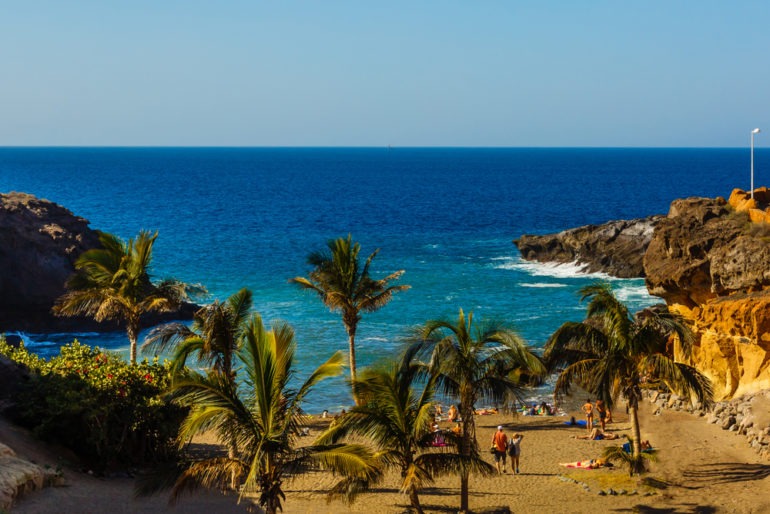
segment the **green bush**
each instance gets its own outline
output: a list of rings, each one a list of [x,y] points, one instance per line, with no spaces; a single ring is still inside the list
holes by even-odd
[[[11,417],[18,423],[28,427],[41,439],[71,448],[97,472],[174,459],[176,455],[174,440],[184,413],[181,408],[164,400],[163,393],[168,387],[171,376],[169,364],[145,361],[132,366],[119,357],[82,344],[76,340],[60,349],[60,354],[47,360],[29,352],[24,346],[13,348],[0,338],[0,353],[29,368],[32,377],[23,386],[10,410]]]

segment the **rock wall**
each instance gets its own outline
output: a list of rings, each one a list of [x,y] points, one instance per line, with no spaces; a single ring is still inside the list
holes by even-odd
[[[744,200],[745,192],[733,192],[729,203],[722,198],[690,198],[673,201],[667,218],[659,222],[644,258],[647,287],[651,294],[662,297],[672,311],[681,314],[694,330],[697,340],[690,363],[706,374],[713,382],[717,400],[770,388],[770,263],[770,230],[763,224],[752,223],[747,209],[736,210],[736,205]]]
[[[583,266],[585,272],[601,272],[620,278],[636,278],[644,276],[643,258],[656,226],[664,217],[659,215],[641,219],[612,221],[601,225],[590,225],[563,231],[557,234],[539,235],[523,235],[514,242],[524,259],[552,263],[575,263]]]

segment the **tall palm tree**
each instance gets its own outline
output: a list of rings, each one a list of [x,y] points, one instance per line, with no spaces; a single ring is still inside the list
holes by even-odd
[[[303,384],[295,387],[293,365],[296,348],[293,329],[285,323],[274,323],[270,331],[266,330],[259,315],[254,314],[248,323],[241,348],[237,353],[236,361],[240,371],[246,374],[240,387],[221,372],[211,372],[207,374],[190,373],[188,377],[175,383],[173,390],[179,403],[191,408],[180,428],[178,440],[182,447],[195,435],[205,431],[214,431],[224,442],[236,437],[238,452],[235,457],[214,457],[194,462],[184,469],[173,484],[172,502],[184,492],[198,488],[227,489],[234,472],[241,483],[241,494],[259,493],[259,505],[271,514],[278,511],[285,496],[282,486],[285,480],[308,469],[331,469],[343,477],[336,490],[355,494],[361,485],[378,478],[379,472],[371,452],[360,445],[313,445],[301,448],[296,445],[303,419],[301,405],[312,388],[324,379],[341,374],[343,358],[339,351],[315,370]],[[152,487],[160,488],[163,483],[154,483]],[[142,492],[153,492],[151,487]]]
[[[459,452],[466,457],[475,457],[479,454],[474,417],[476,402],[483,399],[497,403],[517,395],[522,383],[522,376],[544,376],[545,368],[539,358],[529,349],[512,329],[498,322],[484,322],[474,325],[472,312],[466,317],[461,308],[457,321],[435,320],[429,321],[414,335],[423,353],[430,355],[430,372],[435,377],[438,391],[448,396],[458,399],[463,428]],[[461,470],[461,511],[468,512],[468,469]]]
[[[403,276],[404,270],[399,270],[379,280],[370,277],[370,266],[380,249],[375,250],[366,260],[362,267],[359,260],[360,243],[353,243],[350,233],[346,238],[340,238],[327,242],[328,252],[314,252],[309,255],[308,262],[313,268],[307,277],[295,277],[289,281],[304,289],[316,292],[327,307],[332,311],[339,311],[349,339],[349,357],[351,382],[356,383],[356,373],[355,338],[362,312],[374,312],[388,303],[395,293],[408,289],[409,285],[388,285]],[[355,390],[353,390],[354,399],[357,401]]]
[[[107,233],[99,233],[99,239],[102,247],[84,252],[75,262],[76,273],[66,283],[68,291],[56,301],[52,311],[59,316],[76,316],[83,315],[93,317],[96,321],[115,320],[125,323],[130,346],[130,363],[136,363],[137,342],[142,314],[150,312],[169,312],[178,308],[181,302],[186,299],[191,286],[172,279],[165,280],[157,284],[152,282],[149,272],[152,259],[153,246],[158,234],[142,230],[135,239],[129,239],[127,243],[115,236]]]
[[[455,451],[455,444],[439,449],[430,446],[436,439],[432,427],[434,419],[431,412],[433,399],[435,378],[421,379],[421,367],[412,360],[419,346],[411,346],[399,361],[393,361],[383,366],[364,369],[355,385],[362,404],[354,407],[324,434],[319,438],[319,442],[325,444],[336,442],[350,434],[357,434],[372,440],[377,448],[379,457],[385,466],[398,468],[402,477],[401,490],[409,496],[412,509],[419,513],[423,512],[419,498],[419,491],[437,476],[460,472],[464,467],[488,475],[495,471],[493,467],[477,456],[465,457]],[[444,438],[450,443],[456,442],[453,434],[445,434]],[[414,389],[421,386],[421,391]]]
[[[170,348],[174,350],[173,366],[176,371],[181,371],[191,357],[195,357],[200,365],[222,373],[234,380],[233,360],[247,327],[253,302],[252,292],[248,288],[243,288],[223,302],[218,300],[201,308],[194,314],[192,326],[179,323],[170,323],[157,327],[150,332],[142,347],[142,351],[162,352]]]
[[[627,401],[632,428],[633,455],[635,462],[633,472],[642,472],[641,443],[638,409],[644,383],[653,384],[661,382],[678,394],[694,397],[704,405],[711,404],[713,396],[710,380],[694,368],[673,360],[673,338],[678,339],[683,355],[689,356],[692,345],[692,334],[679,318],[664,310],[648,308],[632,316],[625,305],[617,299],[609,283],[597,283],[581,289],[581,300],[589,299],[585,322],[565,322],[550,338],[546,345],[544,357],[550,369],[564,368],[559,374],[555,387],[555,395],[569,393],[571,385],[578,385],[605,402],[610,408],[619,396]]]

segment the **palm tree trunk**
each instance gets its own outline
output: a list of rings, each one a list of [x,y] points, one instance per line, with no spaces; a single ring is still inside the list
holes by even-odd
[[[232,460],[236,459],[237,453],[237,445],[233,438],[230,442],[228,446],[228,458]],[[234,469],[231,473],[231,490],[237,491],[238,486],[237,481],[237,473]]]
[[[409,492],[410,500],[411,505],[417,514],[423,514],[423,511],[421,507],[418,495],[418,491],[415,487],[411,487]]]
[[[463,470],[461,474],[461,503],[459,513],[465,513],[469,512],[469,478],[467,470]]]
[[[475,425],[473,407],[472,409],[473,402],[461,402],[461,413],[463,420],[463,436],[461,440],[461,454],[464,456],[471,456],[472,446],[476,443],[475,438]],[[460,473],[461,483],[461,499],[460,512],[465,513],[469,511],[469,473],[467,469],[463,468]]]
[[[356,405],[359,405],[358,397],[355,386],[356,382],[357,374],[356,366],[355,347],[355,327],[353,327],[348,329],[349,337],[349,355],[350,373],[352,392],[353,398]]]
[[[139,323],[138,318],[136,321],[129,319],[127,322],[127,334],[130,344],[130,364],[136,364],[137,356],[137,345],[139,329]]]
[[[631,421],[632,437],[632,454],[633,460],[631,473],[640,473],[642,464],[641,459],[641,441],[640,428],[638,418],[638,403],[631,399],[628,404],[629,410],[629,416]]]

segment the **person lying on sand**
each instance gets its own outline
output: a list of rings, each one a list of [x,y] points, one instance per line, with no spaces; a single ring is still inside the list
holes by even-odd
[[[574,438],[579,439],[600,440],[604,439],[609,440],[617,439],[620,437],[616,434],[603,432],[599,427],[594,427],[589,434],[581,436],[573,436]]]
[[[608,467],[612,467],[611,463],[602,458],[597,459],[592,459],[579,461],[568,463],[561,463],[558,465],[564,466],[568,468],[587,469],[596,469],[604,466]]]

